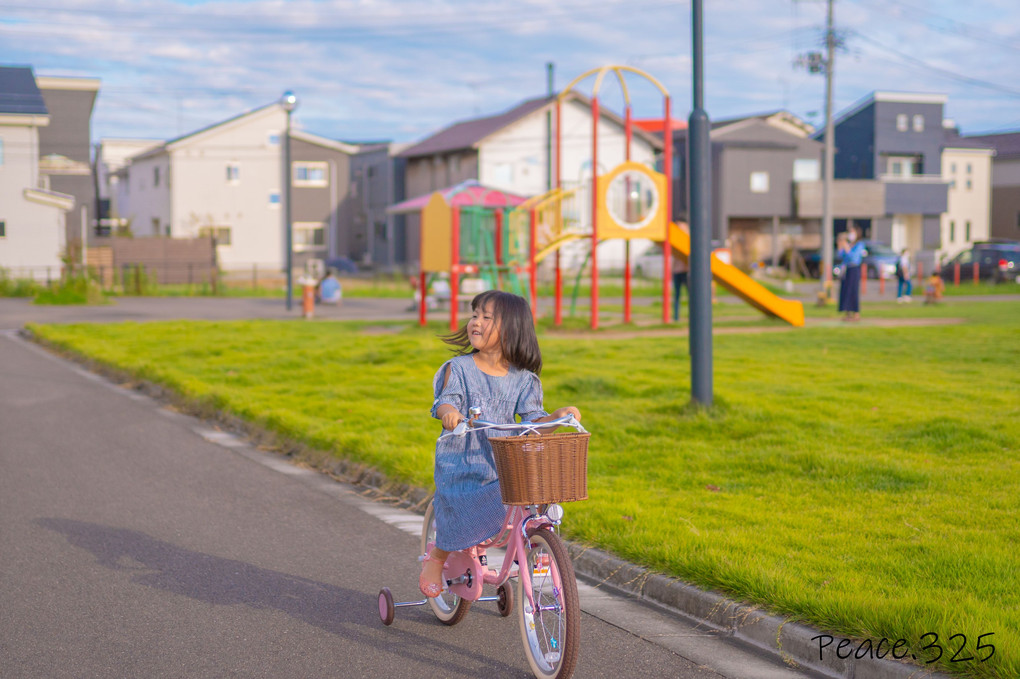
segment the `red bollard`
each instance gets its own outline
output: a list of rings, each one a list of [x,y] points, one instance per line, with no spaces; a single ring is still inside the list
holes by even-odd
[[[860,291],[862,296],[866,294],[867,288],[867,278],[868,280],[867,271],[867,267],[863,266],[861,268],[861,289]]]
[[[880,277],[879,282],[879,293],[880,295],[884,295],[885,291],[885,277],[884,275]]]
[[[314,316],[315,292],[316,287],[314,282],[306,282],[303,284],[302,305],[303,318],[309,319]]]
[[[973,264],[973,280],[975,285],[979,284],[979,264],[976,260]]]
[[[960,262],[956,262],[954,265],[954,285],[959,287],[960,281]]]

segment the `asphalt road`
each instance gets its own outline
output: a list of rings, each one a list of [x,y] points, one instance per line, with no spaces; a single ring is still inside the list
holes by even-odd
[[[492,604],[477,604],[462,624],[446,628],[425,609],[400,609],[393,627],[383,627],[377,615],[377,592],[388,585],[400,599],[413,597],[418,573],[415,515],[364,500],[354,489],[259,450],[137,393],[110,383],[7,332],[0,332],[0,675],[6,679],[79,677],[529,677],[515,617],[501,618]],[[654,608],[586,586],[582,588],[582,651],[576,677],[744,677],[757,679],[808,676]]]

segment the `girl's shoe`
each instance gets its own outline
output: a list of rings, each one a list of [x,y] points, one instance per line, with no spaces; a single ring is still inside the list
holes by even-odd
[[[441,583],[431,582],[425,579],[425,564],[430,561],[437,562],[441,560],[434,557],[429,553],[423,557],[423,567],[422,572],[419,577],[419,588],[422,594],[428,598],[436,598],[442,593],[443,588]]]

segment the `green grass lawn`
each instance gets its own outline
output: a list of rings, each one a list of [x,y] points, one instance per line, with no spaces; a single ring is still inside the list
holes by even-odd
[[[562,338],[542,328],[546,406],[578,405],[593,436],[589,464],[589,501],[569,505],[564,531],[572,538],[692,583],[719,590],[842,635],[871,639],[906,639],[922,662],[935,656],[921,648],[934,631],[947,651],[935,666],[970,677],[1020,677],[1020,462],[1016,424],[1020,415],[1020,301],[936,305],[865,305],[865,316],[965,318],[964,325],[885,327],[838,323],[777,333],[717,335],[714,340],[714,408],[707,412],[689,405],[690,360],[686,338],[646,336],[634,339]],[[251,321],[32,326],[38,335],[56,344],[174,388],[197,402],[228,411],[330,453],[375,467],[392,479],[425,488],[431,485],[433,444],[440,427],[428,417],[433,373],[449,354],[435,337],[446,325],[403,326],[384,334],[362,322]],[[996,648],[990,661],[949,662],[965,634],[967,647],[957,657],[976,656],[979,635]],[[808,307],[809,317],[836,318],[834,309]]]

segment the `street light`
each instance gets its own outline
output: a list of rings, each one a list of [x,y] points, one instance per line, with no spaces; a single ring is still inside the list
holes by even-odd
[[[279,103],[286,113],[286,128],[284,144],[285,204],[284,211],[286,239],[286,309],[291,311],[293,300],[292,262],[293,248],[293,242],[291,208],[291,154],[290,145],[291,115],[298,102],[297,97],[290,91],[285,91],[282,96]]]

